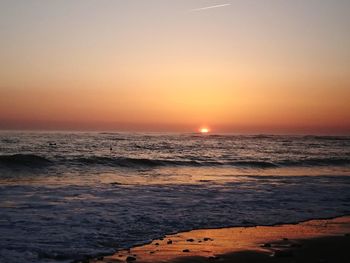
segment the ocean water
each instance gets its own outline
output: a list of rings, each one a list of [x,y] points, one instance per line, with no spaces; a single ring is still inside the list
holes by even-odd
[[[265,135],[247,136],[225,135],[100,133],[30,133],[0,132],[0,262],[70,262],[92,256],[112,253],[116,250],[144,243],[170,233],[200,228],[212,228],[234,226],[268,225],[293,222],[314,218],[333,217],[350,213],[350,137],[312,136],[271,136]]]

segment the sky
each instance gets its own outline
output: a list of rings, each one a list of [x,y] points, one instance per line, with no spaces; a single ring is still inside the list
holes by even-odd
[[[331,134],[350,134],[350,0],[132,0],[0,0],[0,129],[153,131],[186,132],[196,131],[201,127],[207,127],[214,132],[246,133]]]

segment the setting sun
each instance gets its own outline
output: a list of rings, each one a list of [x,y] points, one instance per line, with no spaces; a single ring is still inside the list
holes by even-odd
[[[205,134],[209,132],[209,129],[207,128],[201,128],[200,131],[202,134]]]

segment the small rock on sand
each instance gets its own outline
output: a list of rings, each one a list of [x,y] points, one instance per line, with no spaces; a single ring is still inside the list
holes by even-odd
[[[190,250],[188,249],[184,249],[183,252],[190,252]]]
[[[271,246],[271,244],[270,243],[266,243],[264,244],[260,247],[270,248]]]
[[[279,251],[275,251],[273,255],[274,257],[283,258],[289,257],[293,257],[293,252],[286,250],[281,250]]]
[[[303,247],[302,246],[302,244],[294,243],[290,244],[290,247],[297,248]]]
[[[172,240],[169,240],[168,239],[167,244],[172,244],[173,243]]]
[[[127,263],[128,262],[136,261],[136,258],[132,256],[128,256],[126,259]]]
[[[187,239],[187,242],[194,242],[194,239],[190,238],[192,239]]]

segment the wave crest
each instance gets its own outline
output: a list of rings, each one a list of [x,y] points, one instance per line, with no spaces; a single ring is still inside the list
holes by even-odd
[[[40,156],[32,154],[14,154],[12,155],[0,155],[0,165],[3,166],[12,168],[21,167],[27,167],[38,168],[50,165],[53,163],[50,160]]]
[[[273,162],[254,160],[235,160],[231,161],[225,160],[188,160],[156,159],[140,158],[104,156],[97,156],[77,157],[70,159],[61,158],[57,160],[51,160],[44,157],[32,154],[15,154],[11,155],[0,155],[0,167],[11,168],[40,168],[58,164],[58,165],[71,166],[69,165],[80,166],[97,166],[114,167],[137,168],[147,168],[168,166],[193,167],[219,167],[223,166],[230,167],[260,169],[265,169],[283,167],[297,167],[330,166],[346,166],[350,165],[350,160],[345,158],[315,158],[296,160],[281,160]]]

